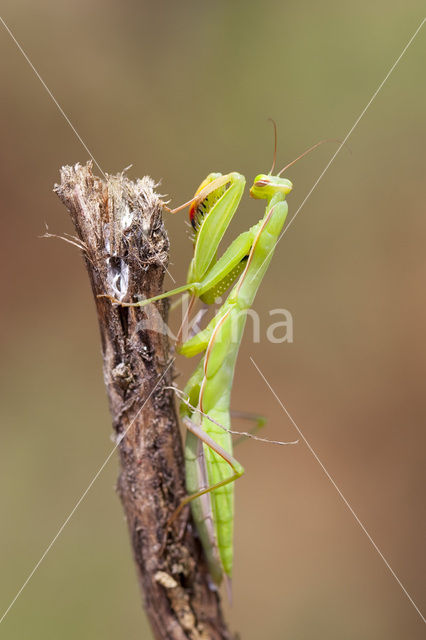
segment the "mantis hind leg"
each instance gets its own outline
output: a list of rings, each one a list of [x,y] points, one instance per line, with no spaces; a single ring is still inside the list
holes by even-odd
[[[243,475],[244,469],[240,463],[228,452],[215,442],[201,427],[197,425],[188,417],[184,417],[183,421],[187,429],[228,463],[233,472],[230,476],[213,485],[207,487],[190,495],[183,499],[168,521],[168,526],[177,518],[185,506],[194,500],[200,497],[235,481]]]

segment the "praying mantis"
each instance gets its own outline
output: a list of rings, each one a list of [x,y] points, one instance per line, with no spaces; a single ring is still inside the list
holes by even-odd
[[[232,442],[230,432],[230,398],[236,361],[245,326],[247,309],[251,307],[258,288],[271,260],[277,240],[282,229],[288,212],[288,206],[284,196],[293,188],[290,181],[277,177],[271,190],[271,177],[257,176],[251,191],[267,199],[266,215],[245,234],[250,241],[249,253],[241,259],[244,269],[224,303],[204,331],[200,332],[181,346],[180,352],[189,357],[203,351],[203,357],[184,390],[189,400],[189,404],[181,403],[180,413],[187,430],[185,449],[187,498],[179,506],[179,510],[190,501],[193,515],[213,579],[218,584],[224,573],[227,578],[232,576],[233,546],[234,482],[244,473],[243,466],[232,456]]]
[[[250,189],[250,197],[266,200],[265,213],[258,223],[237,237],[218,259],[217,255],[220,243],[239,205],[245,186],[245,177],[236,172],[226,174],[212,173],[203,181],[190,201],[169,212],[174,213],[187,206],[194,231],[194,252],[185,285],[142,301],[125,303],[113,300],[123,306],[143,306],[173,295],[189,292],[191,296],[190,308],[197,298],[210,305],[232,286],[230,293],[206,328],[184,342],[177,341],[177,351],[188,358],[202,353],[201,359],[184,390],[185,398],[180,405],[181,419],[187,430],[185,447],[186,485],[188,495],[169,519],[169,525],[189,502],[213,581],[219,585],[224,577],[229,581],[232,575],[233,553],[234,483],[245,471],[233,455],[231,436],[230,399],[236,361],[245,326],[247,311],[251,306],[271,260],[288,213],[287,195],[293,188],[291,181],[280,176],[291,165],[323,142],[317,143],[281,170],[277,175],[273,175],[276,156],[276,130],[274,160],[270,173],[257,175]]]

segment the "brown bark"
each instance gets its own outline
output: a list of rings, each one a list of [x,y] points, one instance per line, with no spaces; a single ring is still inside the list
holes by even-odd
[[[151,297],[161,292],[164,274],[168,259],[169,242],[162,221],[162,203],[154,191],[155,185],[149,177],[133,182],[124,175],[106,176],[106,181],[94,176],[90,161],[86,166],[62,167],[61,184],[54,187],[56,192],[69,211],[84,255],[97,310],[102,344],[104,376],[120,460],[118,491],[124,508],[145,605],[155,639],[231,640],[221,612],[218,593],[211,589],[207,568],[190,519],[181,540],[177,527],[167,531],[166,522],[185,494],[183,455],[173,391],[165,389],[172,383],[174,357],[170,354],[168,337],[161,331],[161,322],[167,323],[168,302],[164,301],[142,308],[129,308],[113,305],[109,299],[97,297],[106,294],[128,301],[136,300],[138,296]]]

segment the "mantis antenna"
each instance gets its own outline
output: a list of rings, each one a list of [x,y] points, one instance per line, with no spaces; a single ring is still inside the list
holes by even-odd
[[[274,149],[273,162],[269,175],[273,175],[274,168],[275,168],[277,152],[277,126],[275,120],[271,118],[267,119],[272,122],[274,129]]]
[[[321,145],[327,142],[341,142],[341,140],[335,139],[327,139],[320,141],[306,150],[300,155],[295,159],[285,166],[277,175],[278,178],[286,169],[293,165],[299,160]]]

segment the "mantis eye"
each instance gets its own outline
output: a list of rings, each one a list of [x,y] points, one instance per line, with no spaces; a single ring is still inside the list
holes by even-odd
[[[261,187],[268,186],[270,183],[270,181],[265,179],[261,179],[261,180],[255,182],[253,186],[257,187]]]

